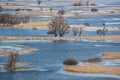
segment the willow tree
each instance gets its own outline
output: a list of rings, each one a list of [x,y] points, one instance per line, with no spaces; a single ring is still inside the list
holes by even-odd
[[[49,25],[49,29],[48,33],[50,34],[54,34],[55,38],[58,34],[60,37],[63,37],[63,35],[69,32],[70,27],[66,20],[65,19],[62,15],[57,15],[59,16],[54,16],[51,20],[51,21]]]

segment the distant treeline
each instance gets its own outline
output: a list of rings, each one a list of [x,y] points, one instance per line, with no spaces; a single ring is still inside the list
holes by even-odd
[[[0,16],[0,24],[3,24],[3,26],[8,24],[14,26],[12,25],[23,23],[29,22],[29,17],[27,16],[19,15],[15,15],[8,13],[1,13]]]

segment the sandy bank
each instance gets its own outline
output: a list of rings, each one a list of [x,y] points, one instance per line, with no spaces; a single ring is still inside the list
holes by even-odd
[[[86,64],[88,65],[80,66],[67,66],[63,67],[63,70],[70,72],[81,73],[93,73],[106,74],[111,74],[120,75],[120,67],[104,66],[95,64]]]
[[[80,36],[74,37],[12,37],[4,36],[0,36],[0,40],[17,40],[15,41],[20,40],[85,40],[98,41],[112,40],[120,41],[120,35],[115,35],[117,36],[84,36],[78,37]]]
[[[105,58],[106,59],[120,59],[120,52],[105,52],[107,53],[103,53],[103,55]]]

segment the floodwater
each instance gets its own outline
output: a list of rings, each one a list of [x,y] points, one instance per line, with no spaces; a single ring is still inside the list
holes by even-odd
[[[11,45],[22,45],[36,48],[39,50],[33,54],[25,55],[21,55],[20,57],[20,61],[23,62],[32,62],[34,67],[36,67],[32,70],[26,71],[8,72],[0,72],[0,79],[3,80],[39,80],[99,80],[97,79],[104,80],[119,80],[119,78],[118,77],[106,76],[99,75],[94,76],[80,75],[73,75],[65,74],[61,69],[63,65],[62,64],[63,60],[71,57],[77,59],[78,61],[86,59],[91,58],[97,57],[102,58],[102,54],[103,52],[114,51],[120,51],[119,46],[120,48],[120,43],[118,42],[98,42],[80,41],[10,41],[1,41],[0,43],[1,47],[3,44],[4,46]],[[7,57],[0,57],[0,63],[5,63],[7,59],[5,58]]]
[[[18,28],[0,28],[0,36],[26,36],[39,37],[50,37],[55,36],[51,34],[47,34],[48,30],[49,29],[38,29],[36,30],[32,29],[28,29],[22,28],[24,29]],[[84,31],[82,35],[83,36],[98,36],[96,32],[97,31]],[[120,31],[109,31],[105,34],[108,35],[120,35]],[[74,36],[72,31],[70,31],[70,32],[64,35],[65,36]]]
[[[79,75],[73,74],[69,74],[63,71],[62,70],[63,65],[62,62],[67,58],[74,58],[79,61],[82,60],[98,57],[99,58],[103,58],[102,55],[103,52],[120,52],[120,41],[114,41],[102,42],[82,41],[39,41],[36,40],[32,41],[0,41],[0,46],[7,46],[18,45],[22,45],[30,47],[36,48],[39,50],[33,54],[25,55],[21,55],[19,59],[20,62],[29,62],[33,64],[28,66],[30,67],[34,67],[30,70],[18,71],[14,72],[4,71],[0,70],[0,80],[120,80],[120,76],[108,75],[103,75],[105,74],[100,75],[96,74],[95,75],[91,74],[77,74]],[[106,24],[104,26],[116,27],[120,27],[120,15],[114,15],[104,16],[100,15],[102,16],[77,16],[77,18],[73,17],[74,18],[67,18],[68,23],[73,25],[74,24],[80,24],[89,23],[91,27],[92,26],[97,26],[99,27],[104,25],[102,24]],[[52,36],[54,35],[48,35],[47,32],[49,30],[45,29],[36,29],[38,30],[30,29],[10,28],[0,28],[0,36],[28,36],[39,37],[37,36],[43,37],[47,37]],[[42,4],[46,4],[48,6],[41,6],[43,7],[47,7],[51,8],[58,9],[64,8],[66,12],[67,11],[74,11],[89,12],[88,10],[78,9],[72,9],[68,10],[68,6],[74,3],[73,0],[71,0],[68,2],[55,2],[47,0],[43,0]],[[95,3],[100,7],[104,6],[108,6],[112,5],[115,6],[119,6],[120,4],[120,0],[91,0],[92,2],[90,3]],[[18,2],[24,1],[26,2],[23,4],[11,4],[14,6],[25,6],[27,5],[31,7],[37,7],[37,0],[31,0],[31,2],[29,2],[29,5],[25,3],[28,2],[24,0],[0,0],[0,2],[6,2],[10,1],[9,2],[13,1],[13,2],[17,1]],[[96,32],[94,31],[87,31],[81,35],[88,36],[97,36]],[[51,17],[49,16],[30,16],[30,19],[48,19]],[[105,65],[109,65],[120,66],[119,64],[115,64],[115,62],[118,63],[118,61],[107,61],[102,63]],[[107,35],[120,35],[120,31],[108,31]],[[7,59],[8,58],[4,56],[0,56],[0,64],[6,63]],[[16,12],[15,10],[11,9],[4,9],[6,10],[2,10],[2,12]],[[69,33],[64,36],[73,36],[72,32]]]
[[[100,15],[102,16],[82,16],[75,18],[68,18],[68,20],[69,24],[76,25],[85,24],[83,23],[88,23],[90,27],[91,26],[95,26],[99,27],[104,26],[116,27],[120,27],[120,15],[108,15],[104,16]],[[103,26],[103,24],[104,24],[104,25]]]

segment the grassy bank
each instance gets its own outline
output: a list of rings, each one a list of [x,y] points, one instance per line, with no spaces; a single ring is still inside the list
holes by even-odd
[[[107,74],[113,74],[120,75],[120,67],[108,66],[99,65],[95,64],[86,64],[88,65],[80,66],[67,66],[63,67],[63,70],[70,72],[81,73],[94,73]]]
[[[120,52],[105,52],[107,53],[103,53],[103,55],[105,58],[106,59],[120,59]]]
[[[4,36],[0,36],[0,40],[17,40],[15,41],[20,40],[85,40],[98,41],[112,40],[120,41],[120,35],[116,35],[114,36],[84,36],[70,37],[14,37]]]

